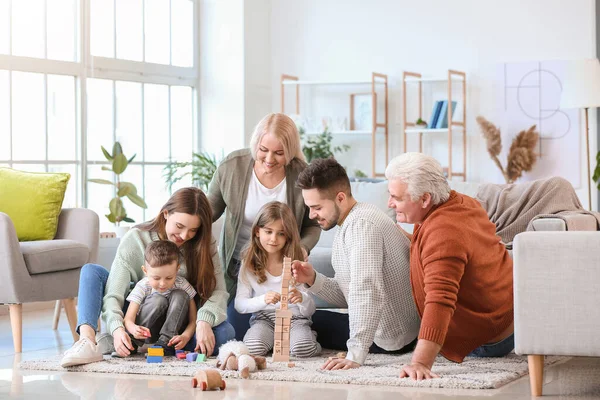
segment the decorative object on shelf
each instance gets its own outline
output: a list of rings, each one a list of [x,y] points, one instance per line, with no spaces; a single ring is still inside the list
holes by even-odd
[[[354,177],[357,178],[365,178],[369,177],[361,170],[357,169],[355,170],[354,171]]]
[[[498,157],[502,149],[500,129],[483,117],[479,115],[476,120],[480,126],[487,143],[487,149],[492,159],[502,173],[506,183],[513,183],[522,176],[523,172],[531,171],[538,157],[534,150],[539,140],[539,134],[536,130],[536,125],[531,126],[529,129],[521,131],[513,140],[507,158],[507,164],[505,169]]]
[[[389,161],[388,96],[388,75],[372,72],[369,80],[347,81],[302,81],[296,76],[282,74],[280,83],[281,87],[281,112],[285,113],[286,91],[286,86],[295,87],[295,114],[299,116],[297,122],[298,126],[304,128],[304,132],[307,136],[317,134],[318,138],[314,138],[310,144],[306,143],[308,148],[317,147],[315,143],[320,141],[329,142],[328,135],[337,134],[369,134],[371,138],[371,174],[372,178],[384,176],[384,171],[377,172],[377,165],[387,165]],[[349,118],[340,116],[326,117],[325,128],[321,117],[320,126],[312,122],[317,118],[300,117],[300,86],[332,86],[345,88],[368,87],[364,92],[356,93],[348,93],[350,98],[350,105]],[[332,155],[336,151],[346,151],[345,146],[338,146],[339,150],[331,150],[325,153]],[[384,158],[384,162],[377,163],[377,156]],[[319,133],[324,127],[329,134]],[[349,121],[350,127],[348,131],[346,127]],[[319,109],[324,105],[320,104]]]
[[[403,151],[408,152],[407,135],[415,132],[418,136],[418,151],[423,152],[423,134],[447,133],[448,153],[448,165],[443,170],[447,172],[447,176],[450,181],[455,177],[460,177],[466,182],[466,155],[467,151],[466,120],[467,99],[466,84],[466,73],[448,69],[445,77],[435,78],[423,78],[420,73],[403,71],[402,93],[403,99],[402,113],[403,129]],[[423,118],[424,94],[431,91],[424,91],[423,86],[429,83],[438,83],[446,85],[447,93],[447,100],[439,100],[434,102],[427,130],[420,127],[412,121],[414,117],[408,118],[408,112],[409,108],[418,110],[417,119]],[[462,150],[462,171],[456,172],[454,166],[454,153],[458,146],[453,145],[453,134],[455,141],[457,132],[461,134]],[[416,100],[414,94],[409,98],[408,84],[417,84]],[[458,103],[458,99],[462,108],[459,120],[454,119],[454,112]],[[460,89],[460,96],[455,94],[457,88]],[[413,107],[408,106],[412,103]]]
[[[163,176],[169,189],[172,190],[172,186],[177,182],[187,176],[191,176],[192,182],[199,187],[206,191],[211,180],[218,166],[218,162],[215,156],[207,152],[203,152],[199,153],[192,153],[192,162],[172,162],[165,166],[163,170]]]
[[[126,216],[128,215],[121,199],[126,197],[134,204],[144,209],[148,208],[144,199],[137,194],[137,188],[132,183],[121,181],[120,175],[124,172],[129,164],[133,161],[136,156],[135,154],[128,160],[123,153],[122,147],[119,142],[115,142],[111,154],[102,146],[101,147],[103,153],[106,159],[113,164],[109,167],[103,166],[101,170],[114,172],[114,182],[104,179],[88,179],[88,181],[95,183],[111,185],[115,186],[117,191],[115,197],[110,200],[109,206],[110,214],[106,215],[107,219],[118,227],[122,221],[132,223],[136,221]],[[119,235],[119,230],[116,235]]]
[[[320,134],[308,137],[305,132],[304,128],[299,127],[299,131],[302,144],[302,150],[308,163],[317,158],[323,158],[334,157],[334,153],[341,153],[349,150],[350,146],[345,144],[340,146],[332,146],[331,142],[333,138],[331,133],[327,128]]]
[[[428,127],[428,123],[419,117],[415,123],[415,127],[422,129],[427,129]]]

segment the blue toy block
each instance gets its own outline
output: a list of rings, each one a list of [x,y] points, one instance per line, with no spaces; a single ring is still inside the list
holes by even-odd
[[[186,359],[188,362],[192,362],[196,361],[198,354],[199,353],[191,352],[193,353],[189,353],[186,355]]]
[[[162,363],[163,361],[163,357],[161,356],[147,356],[147,363]]]
[[[175,350],[175,353],[176,355],[180,353],[185,353],[185,351],[183,350]]]

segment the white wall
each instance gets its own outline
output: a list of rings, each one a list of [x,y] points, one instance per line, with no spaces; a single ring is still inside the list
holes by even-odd
[[[271,107],[278,112],[280,105],[279,78],[281,73],[297,75],[302,79],[321,80],[368,79],[372,71],[389,74],[392,80],[390,91],[390,145],[392,157],[401,153],[401,71],[419,71],[426,75],[443,75],[448,68],[466,71],[468,76],[468,103],[467,116],[468,130],[467,171],[469,181],[496,181],[497,174],[474,120],[478,114],[493,120],[497,115],[495,72],[497,65],[507,62],[595,58],[595,8],[593,0],[508,0],[500,2],[473,0],[370,0],[279,0],[271,2],[271,60],[270,65],[272,90]],[[336,143],[350,143],[353,147],[353,152],[337,157],[342,164],[370,172],[370,140],[351,142],[352,137],[336,137]],[[445,148],[445,139],[426,143],[434,154]],[[587,189],[584,185],[577,192],[587,206]],[[592,155],[596,153],[595,135],[591,134]],[[585,173],[585,157],[581,156],[582,173]],[[595,132],[595,117],[593,117],[591,132]]]

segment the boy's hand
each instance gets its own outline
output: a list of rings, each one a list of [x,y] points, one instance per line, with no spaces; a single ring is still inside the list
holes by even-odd
[[[133,336],[133,337],[137,339],[144,340],[147,338],[151,337],[151,333],[149,329],[145,327],[134,324],[133,324],[128,327],[129,334],[130,332]]]
[[[292,304],[301,303],[303,299],[302,293],[298,290],[296,288],[289,290],[288,302]]]
[[[265,294],[264,300],[266,304],[275,304],[279,302],[280,300],[280,294],[276,292],[272,291],[270,291]]]
[[[187,344],[191,338],[184,334],[180,334],[182,335],[177,335],[171,338],[167,344],[169,346],[173,346],[176,350],[180,350],[184,348]]]

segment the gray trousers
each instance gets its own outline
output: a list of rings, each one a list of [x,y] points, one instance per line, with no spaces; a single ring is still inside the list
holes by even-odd
[[[274,336],[275,312],[259,312],[253,314],[250,323],[250,328],[246,333],[243,340],[252,355],[258,355],[263,356],[273,349],[274,343]],[[321,353],[321,346],[316,340],[317,333],[311,330],[312,323],[310,319],[293,316],[291,320],[290,333],[290,354],[300,358],[311,357]]]
[[[166,344],[170,339],[183,331],[188,322],[189,303],[190,299],[188,295],[184,290],[176,289],[171,292],[169,298],[157,293],[155,293],[145,298],[136,317],[136,324],[148,328],[151,333],[150,344],[159,340]],[[132,338],[138,346],[142,346],[146,341]]]

